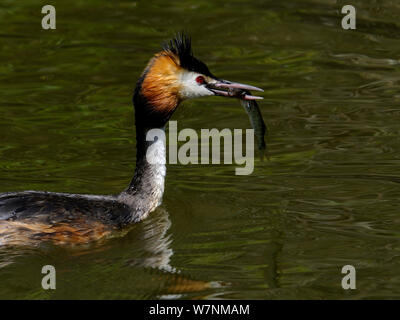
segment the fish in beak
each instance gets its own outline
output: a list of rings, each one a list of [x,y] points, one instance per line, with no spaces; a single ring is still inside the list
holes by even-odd
[[[253,86],[229,81],[225,80],[217,79],[215,81],[209,82],[206,86],[208,90],[212,91],[215,95],[220,96],[238,98],[244,100],[259,100],[264,98],[262,97],[250,95],[248,91],[258,91],[263,92],[264,90],[260,88]]]

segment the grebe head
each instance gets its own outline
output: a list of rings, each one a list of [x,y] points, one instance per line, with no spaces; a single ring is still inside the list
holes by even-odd
[[[215,77],[204,63],[193,56],[191,45],[191,40],[186,34],[178,34],[175,38],[171,40],[163,46],[163,50],[155,55],[150,61],[138,81],[134,96],[134,103],[136,111],[136,125],[140,124],[146,127],[160,127],[164,126],[181,101],[191,98],[210,96],[237,97],[240,92],[240,98],[247,100],[260,99],[263,98],[245,94],[245,90],[264,91],[261,89],[253,86],[232,82]]]

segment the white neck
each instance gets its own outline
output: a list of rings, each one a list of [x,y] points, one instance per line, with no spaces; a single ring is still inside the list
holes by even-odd
[[[136,167],[134,177],[129,187],[119,195],[119,200],[129,205],[132,209],[132,222],[136,222],[148,217],[146,216],[162,203],[162,197],[164,192],[164,188],[166,172],[166,150],[164,129],[157,129],[162,131],[164,139],[158,139],[155,141],[145,141],[145,134],[140,138],[142,139],[139,143]],[[147,136],[148,131],[147,129],[146,134]]]

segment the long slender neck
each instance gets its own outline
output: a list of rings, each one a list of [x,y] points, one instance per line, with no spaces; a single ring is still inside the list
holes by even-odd
[[[155,138],[154,141],[146,141],[146,136],[150,128],[146,128],[137,123],[136,124],[137,156],[136,167],[134,176],[128,188],[119,195],[119,199],[130,206],[133,210],[130,222],[136,222],[143,219],[152,211],[161,204],[164,190],[164,186],[166,171],[166,152],[165,139]],[[160,128],[163,132],[165,128]]]

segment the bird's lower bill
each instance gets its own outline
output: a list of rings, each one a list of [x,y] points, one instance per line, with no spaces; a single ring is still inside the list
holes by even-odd
[[[207,89],[213,92],[215,95],[220,96],[228,97],[237,98],[245,100],[254,100],[263,99],[263,97],[255,96],[251,95],[248,91],[259,91],[263,92],[264,90],[260,88],[254,86],[238,83],[232,82],[225,80],[217,80],[216,82],[207,84]]]

